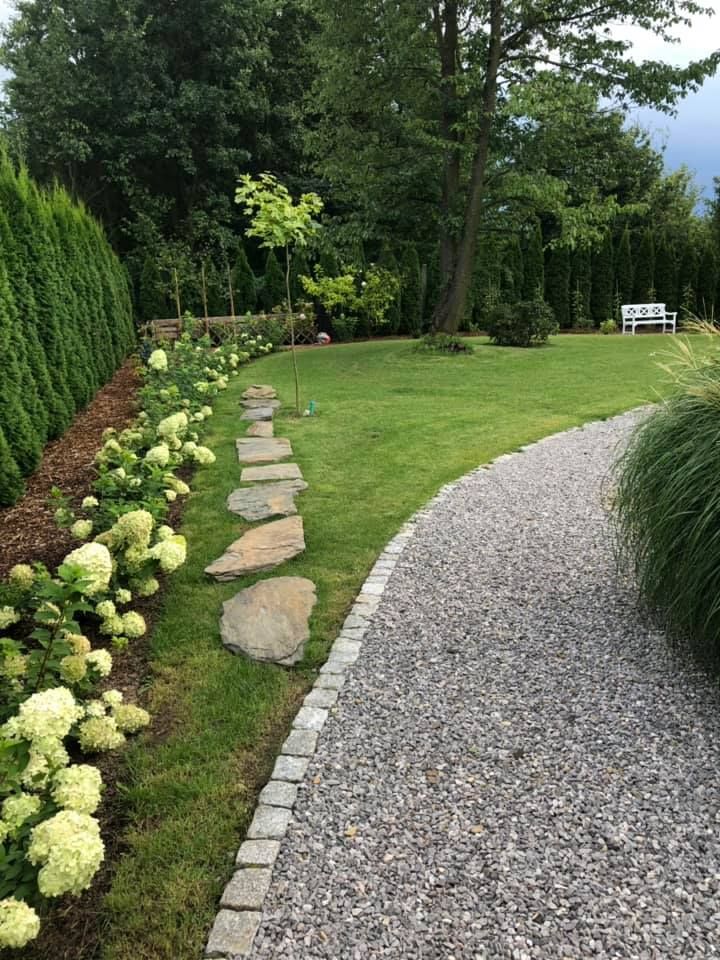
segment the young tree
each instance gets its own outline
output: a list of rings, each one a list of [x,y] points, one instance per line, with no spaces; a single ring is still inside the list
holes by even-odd
[[[250,226],[245,233],[259,239],[262,247],[268,248],[272,252],[277,248],[284,248],[286,267],[285,276],[287,300],[290,322],[292,355],[295,384],[295,398],[296,414],[300,416],[300,391],[295,342],[295,329],[291,285],[291,269],[293,252],[306,246],[319,226],[313,218],[323,210],[323,202],[316,193],[303,193],[298,201],[293,201],[286,187],[270,174],[262,174],[256,181],[248,175],[242,176],[236,192],[236,202],[243,205],[245,214],[250,218]]]
[[[630,236],[627,225],[621,235],[615,257],[615,281],[616,291],[622,304],[633,304],[633,264],[631,255]]]

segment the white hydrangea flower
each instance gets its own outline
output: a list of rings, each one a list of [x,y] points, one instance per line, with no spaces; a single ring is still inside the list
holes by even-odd
[[[113,663],[111,654],[105,649],[100,648],[90,652],[86,658],[87,663],[103,678],[107,677],[111,672]]]
[[[147,629],[145,621],[140,614],[131,611],[124,614],[122,618],[122,622],[123,628],[122,633],[131,639],[135,639],[144,635]]]
[[[198,446],[194,454],[194,459],[202,465],[209,465],[215,463],[216,459],[215,455],[209,448],[202,446]]]
[[[93,525],[92,521],[85,519],[76,520],[71,526],[70,531],[71,535],[76,539],[83,541],[87,540],[92,533]]]
[[[123,620],[121,616],[116,613],[102,621],[99,628],[101,634],[105,636],[118,636],[122,634],[123,630]]]
[[[162,467],[166,467],[170,459],[170,450],[166,443],[161,443],[147,451],[144,458],[145,462],[151,465],[156,465]]]
[[[14,832],[28,819],[39,811],[42,805],[40,798],[30,794],[22,793],[6,797],[2,805],[2,817],[10,832]]]
[[[197,449],[197,443],[193,440],[189,440],[183,444],[181,450],[182,454],[186,457],[194,457],[195,453]]]
[[[60,807],[85,814],[93,814],[99,805],[101,798],[102,780],[99,770],[95,767],[83,764],[76,764],[61,770],[55,775],[52,790],[52,797]]]
[[[156,532],[157,539],[160,541],[164,541],[170,539],[175,533],[174,529],[168,525],[161,525]]]
[[[130,734],[135,733],[149,725],[151,719],[149,713],[145,710],[133,704],[121,704],[113,709],[112,715],[116,722],[118,727],[123,733]]]
[[[103,447],[103,451],[107,453],[120,454],[122,453],[122,448],[120,444],[117,439],[114,438],[107,440]]]
[[[82,504],[82,509],[86,510],[90,510],[99,507],[99,502],[97,498],[93,496],[88,496],[83,499]]]
[[[21,736],[28,740],[33,741],[39,738],[54,738],[61,739],[67,736],[74,723],[82,716],[82,708],[78,706],[72,693],[64,687],[57,687],[33,694],[20,705],[18,712],[18,730]]]
[[[12,680],[16,680],[26,675],[28,666],[28,658],[21,654],[15,654],[9,653],[0,659],[0,675]]]
[[[121,588],[116,591],[115,598],[117,603],[123,605],[130,603],[132,600],[132,595],[131,591],[127,589]]]
[[[150,551],[151,556],[158,560],[161,570],[166,573],[172,573],[185,563],[187,552],[186,538],[181,535],[175,535],[167,540],[161,541],[153,546]]]
[[[36,911],[23,901],[12,898],[0,899],[0,948],[20,949],[38,936],[40,929],[40,921]]]
[[[163,372],[168,370],[168,360],[166,352],[161,349],[156,349],[151,354],[148,360],[148,366],[157,372]]]
[[[38,875],[38,888],[43,896],[54,897],[69,893],[77,895],[88,888],[104,857],[104,849],[98,822],[87,814],[69,810],[63,810],[33,829],[27,855],[29,861],[35,865],[43,864]]]
[[[69,757],[61,739],[53,737],[42,737],[32,742],[28,762],[21,776],[23,785],[32,790],[44,789],[51,774],[69,763]]]
[[[82,568],[84,576],[89,582],[84,592],[89,596],[107,591],[112,574],[112,558],[108,549],[105,545],[95,542],[87,543],[73,551],[65,557],[63,563],[75,565]]]
[[[127,476],[125,469],[120,467],[110,471],[110,472],[120,480],[126,480]]]
[[[65,657],[60,660],[59,668],[61,677],[65,682],[70,684],[77,683],[84,679],[87,674],[87,661],[84,655],[73,654]]]
[[[8,577],[8,581],[12,586],[22,590],[27,590],[32,587],[35,579],[35,574],[31,566],[27,564],[17,564],[10,569]]]
[[[182,435],[186,430],[188,426],[188,419],[187,415],[183,410],[160,421],[157,427],[157,436],[164,438],[171,438]]]
[[[105,703],[102,700],[97,699],[86,702],[85,706],[85,713],[86,717],[90,718],[105,717],[107,710]]]
[[[197,423],[203,422],[205,418],[203,413],[201,412],[197,412],[193,414],[192,419],[195,422],[199,422]]]
[[[177,498],[177,491],[170,489],[164,489],[164,495],[167,501],[170,503],[174,502]]]
[[[96,605],[95,610],[96,614],[103,619],[107,619],[115,615],[116,611],[115,604],[110,600],[103,600]]]
[[[74,654],[80,655],[84,655],[89,653],[91,649],[90,641],[84,635],[65,633],[63,639],[71,648]]]
[[[154,595],[159,589],[159,583],[157,579],[153,577],[149,577],[138,584],[136,592],[138,596],[144,598]]]
[[[118,690],[110,690],[104,692],[102,695],[103,702],[109,706],[115,707],[123,703],[124,697],[123,693]]]
[[[187,496],[190,492],[190,487],[183,481],[177,478],[173,477],[169,482],[171,487],[177,494],[181,496]]]
[[[229,363],[233,368],[238,366],[239,362],[239,356],[235,353],[231,353],[229,357]]]
[[[116,522],[111,530],[112,544],[119,545],[124,543],[135,545],[146,546],[149,542],[154,523],[154,517],[146,510],[135,510],[122,515]]]
[[[218,390],[223,390],[227,389],[228,381],[226,376],[220,376],[216,382],[216,387],[217,385]]]
[[[0,630],[3,630],[16,623],[21,619],[19,615],[12,606],[7,606],[0,607]]]
[[[78,739],[81,750],[85,753],[90,752],[102,752],[115,749],[125,743],[125,736],[119,729],[115,721],[111,716],[87,718],[78,726]]]

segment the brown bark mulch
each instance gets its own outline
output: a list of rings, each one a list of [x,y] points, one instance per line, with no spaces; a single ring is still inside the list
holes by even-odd
[[[137,412],[136,396],[140,383],[136,360],[130,359],[98,393],[86,409],[80,413],[64,435],[46,446],[39,469],[27,480],[26,494],[14,505],[0,510],[0,578],[4,577],[15,563],[43,562],[50,570],[56,567],[69,550],[77,546],[67,531],[58,529],[47,501],[54,486],[58,487],[76,503],[89,493],[94,473],[93,468],[94,458],[102,444],[102,433],[107,427],[124,428]]]

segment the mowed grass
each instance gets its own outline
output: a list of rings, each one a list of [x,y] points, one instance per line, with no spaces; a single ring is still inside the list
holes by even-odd
[[[198,472],[182,525],[189,542],[189,562],[169,582],[163,613],[152,640],[154,680],[150,696],[156,730],[129,750],[123,788],[127,810],[127,832],[103,919],[103,960],[195,960],[201,953],[223,886],[231,875],[234,856],[252,814],[257,791],[267,777],[291,719],[375,558],[400,525],[445,483],[498,456],[540,437],[656,399],[665,383],[654,354],[666,348],[670,339],[647,335],[634,337],[558,336],[544,349],[520,350],[494,348],[479,340],[471,358],[416,355],[411,342],[378,342],[302,350],[298,355],[304,401],[316,400],[317,418],[292,419],[293,384],[289,354],[275,354],[245,369],[219,401],[206,441],[217,453],[217,464]],[[224,500],[240,481],[234,441],[245,432],[238,404],[242,390],[251,382],[273,383],[285,405],[276,421],[276,435],[289,437],[310,489],[299,498],[307,539],[307,553],[270,574],[307,576],[317,584],[318,598],[306,660],[294,670],[254,664],[223,652],[217,625],[222,602],[260,577],[219,585],[206,578],[202,570],[248,527],[227,512]]]

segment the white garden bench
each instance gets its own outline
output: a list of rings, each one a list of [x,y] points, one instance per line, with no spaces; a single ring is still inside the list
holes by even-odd
[[[629,327],[633,336],[637,326],[663,324],[663,333],[667,332],[665,327],[670,326],[670,332],[675,334],[677,313],[668,313],[664,303],[652,303],[650,304],[634,304],[621,306],[623,326],[621,333],[625,334]]]

